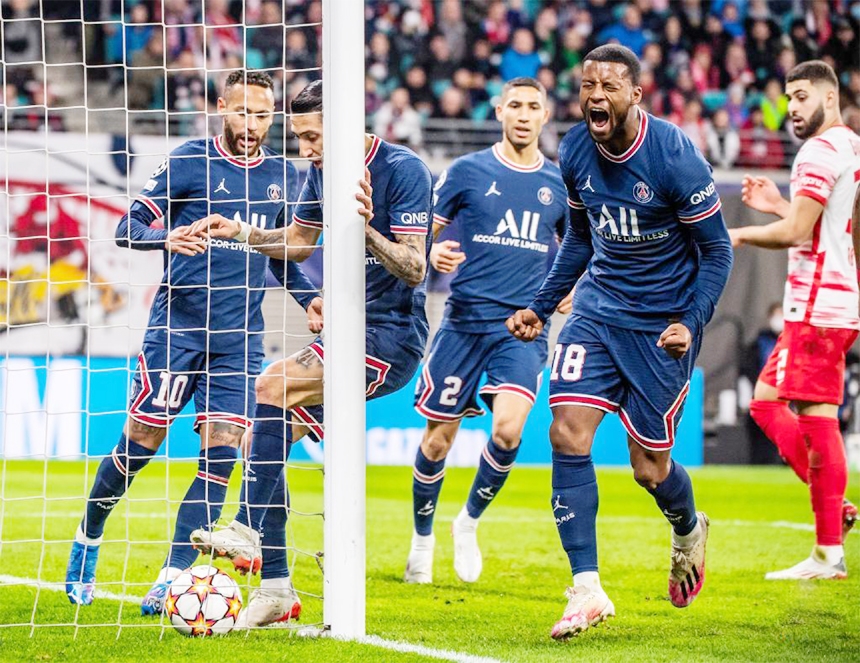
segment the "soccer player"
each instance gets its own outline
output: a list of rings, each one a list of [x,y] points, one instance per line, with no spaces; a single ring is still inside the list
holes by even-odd
[[[429,331],[424,309],[426,296],[425,277],[430,240],[428,226],[432,210],[431,174],[425,164],[409,149],[387,143],[372,134],[365,137],[365,162],[368,173],[358,196],[360,213],[366,218],[366,352],[367,398],[376,398],[396,391],[410,381],[422,357]],[[243,482],[243,500],[235,519],[225,528],[213,531],[200,528],[190,538],[201,551],[231,558],[237,570],[256,572],[262,564],[261,585],[236,623],[240,627],[255,627],[290,618],[299,602],[288,576],[285,548],[266,545],[260,551],[260,533],[272,536],[264,521],[278,478],[282,476],[291,445],[309,431],[313,438],[322,439],[323,364],[324,352],[321,337],[296,354],[269,366],[256,382],[256,411],[250,458],[253,481]],[[316,80],[299,93],[291,104],[291,126],[299,141],[300,155],[313,162],[289,228],[300,226],[313,234],[312,246],[322,229],[322,180],[323,172],[322,83]],[[247,228],[232,219],[209,218],[207,232],[214,237],[241,237],[271,256],[281,256],[285,245],[284,230],[267,231]]]
[[[452,446],[463,417],[484,414],[477,400],[479,393],[493,412],[492,436],[481,454],[478,471],[464,507],[453,522],[454,568],[461,581],[476,582],[483,567],[476,534],[479,517],[502,488],[516,458],[524,425],[533,405],[547,357],[547,329],[534,344],[523,345],[507,333],[503,321],[532,300],[548,270],[548,250],[555,237],[563,237],[567,215],[566,194],[558,168],[543,157],[537,142],[549,115],[544,87],[533,78],[516,78],[506,83],[495,115],[502,124],[502,140],[491,148],[457,159],[436,183],[433,231],[435,237],[450,223],[459,231],[460,242],[449,240],[433,244],[430,262],[443,274],[459,270],[452,284],[445,314],[416,388],[416,410],[427,419],[427,427],[415,460],[413,475],[413,507],[414,529],[404,580],[413,583],[431,583],[435,538],[431,529],[444,475],[445,459]],[[487,373],[487,384],[478,390],[481,374]]]
[[[579,100],[586,121],[571,129],[560,144],[560,164],[571,207],[570,225],[549,275],[529,307],[516,313],[506,322],[513,335],[527,341],[537,338],[556,305],[577,280],[572,314],[561,331],[551,364],[550,405],[554,414],[549,436],[553,448],[551,505],[563,548],[568,555],[574,580],[564,613],[550,633],[553,638],[565,640],[616,613],[599,581],[595,527],[598,492],[591,452],[595,431],[606,412],[617,412],[627,432],[627,442],[635,480],[649,492],[672,526],[671,561],[668,585],[671,602],[679,608],[691,604],[704,582],[708,519],[696,510],[690,476],[670,455],[703,332],[729,276],[733,258],[710,168],[700,152],[678,128],[641,110],[640,63],[630,49],[617,45],[605,45],[592,50],[585,58]]]
[[[209,243],[192,231],[192,224],[214,210],[232,218],[246,220],[255,227],[273,228],[287,198],[285,192],[298,189],[296,168],[262,145],[274,118],[273,81],[266,73],[235,71],[227,79],[217,107],[223,119],[223,133],[215,138],[188,141],[173,151],[155,171],[116,229],[117,245],[133,249],[165,251],[165,273],[153,303],[134,382],[126,424],[117,446],[102,462],[95,477],[84,516],[76,532],[66,573],[66,590],[71,602],[88,606],[93,600],[96,566],[106,520],[135,477],[158,451],[173,420],[193,397],[197,414],[195,426],[202,442],[197,473],[178,511],[172,546],[156,582],[142,603],[142,614],[159,614],[167,584],[198,557],[188,540],[191,531],[219,518],[241,437],[250,424],[254,403],[254,376],[261,372],[263,320],[261,308],[269,259],[239,242],[219,239]],[[304,237],[295,233],[292,244],[308,244]],[[150,227],[158,219],[164,219],[164,229]]]
[[[789,249],[789,263],[783,307],[786,326],[758,379],[750,406],[751,415],[801,480],[808,484],[815,518],[816,542],[810,557],[790,568],[765,574],[768,580],[846,578],[843,539],[857,517],[857,508],[844,500],[847,483],[847,464],[837,414],[843,399],[845,356],[860,330],[856,262],[851,237],[852,202],[860,172],[860,138],[841,122],[838,80],[832,68],[822,61],[807,61],[796,66],[785,76],[789,115],[795,135],[804,142],[796,157],[791,171],[790,202],[783,198],[775,184],[768,178],[745,176],[742,186],[742,200],[753,209],[776,215],[780,220],[761,226],[750,226],[729,230],[734,246],[749,245],[772,249]]]

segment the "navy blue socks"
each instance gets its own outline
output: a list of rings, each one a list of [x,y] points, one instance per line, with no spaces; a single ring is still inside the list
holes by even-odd
[[[551,506],[563,548],[568,556],[573,574],[598,570],[596,534],[596,518],[598,507],[598,489],[595,471],[591,455],[568,455],[552,452],[552,491]]]

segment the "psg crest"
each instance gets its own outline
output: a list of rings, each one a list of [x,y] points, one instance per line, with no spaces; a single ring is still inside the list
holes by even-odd
[[[275,201],[280,200],[282,195],[281,187],[274,183],[270,184],[267,190],[267,194],[270,200]]]
[[[538,192],[538,198],[540,202],[544,205],[550,205],[553,199],[553,195],[552,190],[548,187],[541,187]]]
[[[633,187],[633,195],[637,202],[644,204],[650,202],[653,198],[653,192],[647,184],[639,180]]]

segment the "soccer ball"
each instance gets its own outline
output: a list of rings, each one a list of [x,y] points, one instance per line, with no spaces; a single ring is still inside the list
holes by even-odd
[[[208,565],[200,565],[186,570],[176,577],[169,586],[163,609],[173,625],[180,633],[190,636],[206,636],[216,634],[225,634],[232,630],[242,606],[241,593],[236,581],[219,569]]]

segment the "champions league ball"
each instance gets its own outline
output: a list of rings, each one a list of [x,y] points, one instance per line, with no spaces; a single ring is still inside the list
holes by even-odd
[[[229,575],[214,567],[207,565],[200,565],[186,570],[174,579],[168,589],[164,605],[164,611],[173,626],[181,633],[188,636],[205,636],[228,633],[234,627],[242,605],[241,594],[238,584]]]

